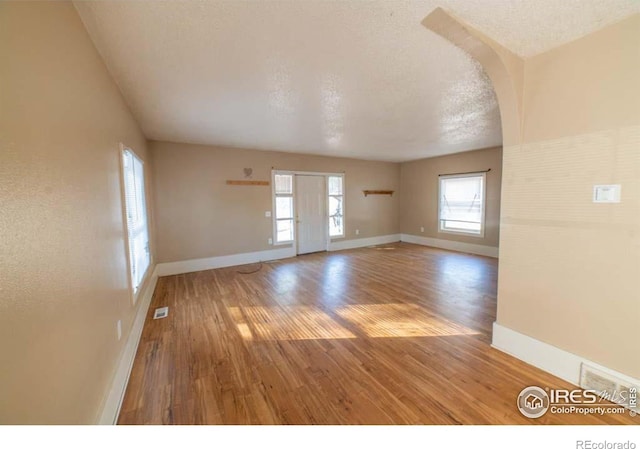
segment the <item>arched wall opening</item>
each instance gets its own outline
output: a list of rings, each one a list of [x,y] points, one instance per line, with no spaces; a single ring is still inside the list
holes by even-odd
[[[520,142],[521,133],[522,88],[524,64],[522,59],[478,31],[460,21],[441,8],[436,8],[421,22],[425,27],[446,39],[469,54],[480,63],[491,81],[499,104],[502,125],[503,141],[503,148],[512,145],[516,145]],[[498,296],[498,311],[500,305]]]
[[[498,280],[497,316],[493,334],[493,346],[575,384],[579,384],[582,365],[592,365],[629,382],[640,384],[640,359],[629,356],[640,310],[637,291],[638,268],[640,264],[640,189],[640,161],[637,150],[640,140],[640,93],[634,80],[640,77],[640,60],[636,57],[640,36],[640,15],[633,16],[576,40],[524,60],[482,33],[438,7],[422,21],[423,25],[468,53],[480,63],[491,80],[500,106],[503,137],[503,167],[500,226],[500,264]],[[603,206],[592,202],[592,191],[596,184],[619,184],[627,195],[619,204]]]

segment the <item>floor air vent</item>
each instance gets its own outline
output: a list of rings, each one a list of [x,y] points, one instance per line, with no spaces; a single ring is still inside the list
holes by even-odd
[[[623,379],[583,363],[581,366],[580,381],[580,388],[597,391],[600,397],[609,401],[637,411],[637,396],[640,386],[634,384],[634,382]]]
[[[168,316],[168,307],[161,307],[163,308],[159,308],[155,309],[153,319],[159,319],[164,318]]]

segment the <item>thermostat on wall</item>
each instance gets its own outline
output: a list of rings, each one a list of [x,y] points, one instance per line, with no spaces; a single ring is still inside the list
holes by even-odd
[[[593,203],[619,203],[620,199],[621,185],[594,185],[593,194]]]

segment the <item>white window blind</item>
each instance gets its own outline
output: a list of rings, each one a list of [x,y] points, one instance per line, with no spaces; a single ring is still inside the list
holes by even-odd
[[[454,232],[478,235],[484,235],[484,221],[485,201],[484,197],[485,173],[475,173],[477,174],[444,176],[440,176],[439,221],[439,231]]]
[[[339,237],[344,236],[344,190],[343,176],[328,176],[328,192],[329,214],[329,233],[330,237]]]
[[[274,179],[275,211],[275,229],[276,243],[281,243],[292,242],[294,238],[293,193],[293,175],[287,174],[275,174]]]
[[[126,212],[130,266],[133,292],[136,294],[150,264],[149,241],[146,207],[143,163],[131,150],[125,149],[123,153],[123,170],[125,193],[125,206]]]

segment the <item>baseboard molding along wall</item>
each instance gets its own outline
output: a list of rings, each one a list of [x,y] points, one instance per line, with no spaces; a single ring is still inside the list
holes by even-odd
[[[438,248],[443,249],[460,252],[490,257],[497,258],[499,252],[498,247],[494,247],[448,240],[417,236],[408,234],[401,234],[401,241],[403,242]]]
[[[235,266],[294,257],[296,256],[296,251],[294,245],[281,248],[247,253],[243,253],[230,255],[165,263],[158,264],[156,270],[158,277],[166,276],[213,269]],[[328,251],[336,251],[385,244],[400,241],[400,234],[389,235],[358,239],[348,240],[339,240],[331,242],[328,247]]]
[[[213,257],[165,263],[161,263],[157,265],[157,273],[159,277],[220,268],[242,265],[287,258],[296,256],[296,252],[294,246],[288,246],[269,250]]]
[[[131,329],[118,364],[115,375],[112,381],[111,387],[103,405],[97,424],[108,425],[116,424],[132,368],[146,318],[155,289],[158,277],[156,265],[139,298],[140,303]]]
[[[584,363],[612,376],[626,381],[632,385],[640,385],[640,380],[631,377],[569,352],[535,339],[494,322],[493,329],[492,347],[508,354],[558,377],[574,385],[579,386],[580,382],[581,365]]]
[[[392,235],[377,236],[375,237],[345,240],[338,240],[330,242],[328,250],[331,251],[335,251],[359,248],[379,245],[392,243],[400,241],[400,234],[390,234]]]

